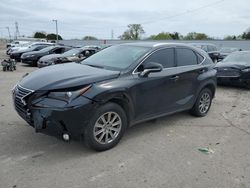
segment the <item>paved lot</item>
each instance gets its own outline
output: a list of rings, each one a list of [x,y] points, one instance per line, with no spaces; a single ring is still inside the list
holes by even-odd
[[[182,187],[198,188],[205,187],[227,188],[232,187],[250,187],[250,91],[242,89],[219,87],[210,112],[206,118],[195,118],[186,113],[181,113],[160,119],[155,122],[142,123],[129,129],[118,146],[111,150],[99,153],[89,150],[81,143],[73,142],[67,143],[52,137],[36,133],[17,115],[12,106],[10,90],[23,75],[36,69],[18,64],[17,71],[13,72],[0,72],[0,188],[17,187],[89,187]],[[197,148],[210,146],[214,153],[210,154],[201,153]],[[0,57],[4,57],[3,50]]]

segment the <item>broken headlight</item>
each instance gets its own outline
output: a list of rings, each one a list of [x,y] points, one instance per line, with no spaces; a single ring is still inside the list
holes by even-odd
[[[82,95],[90,89],[91,85],[88,85],[81,89],[74,91],[62,91],[62,92],[60,91],[56,92],[58,91],[50,92],[48,95],[49,99],[50,98],[66,101],[70,101]]]

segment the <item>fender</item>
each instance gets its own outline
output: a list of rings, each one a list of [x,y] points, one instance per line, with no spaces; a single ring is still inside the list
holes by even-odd
[[[111,89],[107,90],[108,89],[104,87],[108,85],[100,84],[101,85],[97,84],[99,85],[94,85],[92,86],[96,88],[92,90],[96,92],[88,92],[83,96],[88,98],[94,101],[100,105],[102,105],[108,102],[113,102],[119,104],[124,110],[127,116],[128,120],[128,125],[133,119],[135,115],[135,108],[131,98],[129,94],[128,95],[129,91],[127,88],[121,87],[117,87],[119,88],[112,87]]]

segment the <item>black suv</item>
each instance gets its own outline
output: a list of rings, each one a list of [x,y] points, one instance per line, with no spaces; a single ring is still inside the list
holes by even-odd
[[[212,44],[200,43],[193,43],[192,45],[201,49],[208,53],[208,54],[213,61],[213,62],[217,63],[220,58],[220,52],[217,48],[216,45]]]
[[[96,150],[106,150],[115,146],[119,141],[128,127],[137,123],[153,119],[174,113],[189,110],[194,116],[204,116],[208,113],[216,88],[216,72],[212,61],[204,51],[182,44],[140,43],[132,43],[113,46],[103,50],[93,55],[80,63],[71,63],[52,66],[37,70],[22,78],[13,90],[13,96],[15,108],[19,115],[38,131],[59,136],[65,140],[84,138],[86,145]]]

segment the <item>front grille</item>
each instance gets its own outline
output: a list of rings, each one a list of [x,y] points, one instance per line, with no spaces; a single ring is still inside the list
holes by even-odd
[[[29,110],[26,103],[27,103],[27,100],[33,92],[33,91],[22,87],[19,85],[17,85],[13,92],[14,104],[15,108],[19,115],[29,123],[30,121]]]
[[[221,68],[217,70],[217,77],[240,77],[240,75],[241,75],[239,70],[230,68]]]

